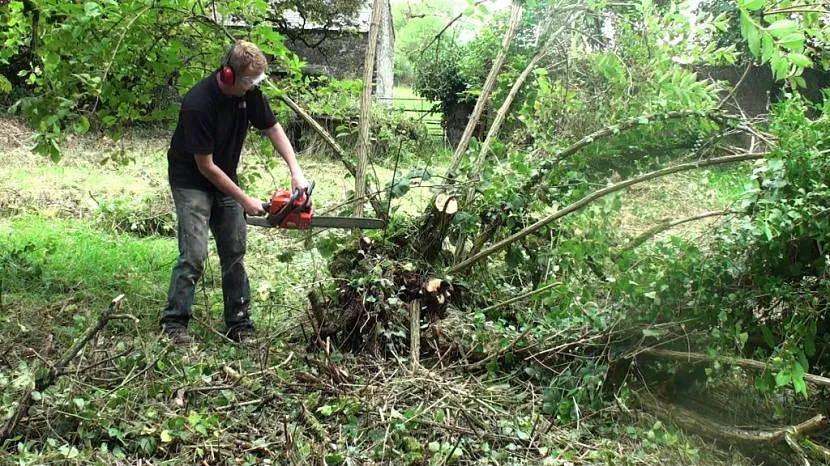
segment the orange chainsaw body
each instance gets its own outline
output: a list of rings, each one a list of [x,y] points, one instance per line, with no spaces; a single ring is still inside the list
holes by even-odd
[[[307,196],[304,192],[297,196],[292,200],[292,193],[286,190],[279,190],[274,192],[271,198],[269,214],[274,216],[287,207],[289,211],[279,224],[279,228],[298,229],[306,229],[311,227],[311,222],[314,212],[313,206]],[[294,205],[288,206],[292,201]]]

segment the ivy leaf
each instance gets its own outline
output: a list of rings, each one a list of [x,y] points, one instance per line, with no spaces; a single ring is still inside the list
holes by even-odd
[[[85,16],[92,18],[97,17],[101,15],[101,9],[97,2],[89,1],[84,4]]]
[[[12,85],[10,81],[4,76],[0,74],[0,94],[7,94],[11,92],[12,90]]]
[[[776,386],[780,387],[788,385],[792,379],[791,380],[791,375],[788,371],[782,370],[776,374],[775,378]]]
[[[774,349],[776,345],[775,344],[775,340],[772,333],[767,326],[762,326],[761,331],[764,342],[768,345],[770,349]]]
[[[794,388],[796,392],[801,394],[807,399],[808,395],[805,381],[804,380],[805,371],[802,365],[798,362],[796,362],[793,367],[792,380]]]
[[[160,437],[161,441],[164,443],[168,443],[172,442],[173,439],[171,434],[169,430],[166,429],[161,432]]]

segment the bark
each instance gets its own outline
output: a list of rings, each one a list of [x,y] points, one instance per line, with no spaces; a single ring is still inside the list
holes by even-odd
[[[368,163],[370,148],[369,136],[371,123],[372,85],[379,26],[384,0],[374,0],[366,54],[364,63],[363,84],[360,112],[357,148],[356,152],[358,157],[357,172],[355,178],[355,199],[353,211],[355,217],[362,217],[364,208],[366,188],[366,170]]]
[[[574,203],[544,218],[524,229],[496,243],[450,268],[447,272],[451,274],[464,270],[484,258],[503,249],[514,242],[520,240],[554,221],[582,208],[592,202],[609,194],[646,181],[679,172],[710,166],[763,158],[765,154],[749,153],[739,155],[716,158],[678,165],[651,172],[607,187],[594,192]]]
[[[389,0],[382,0],[381,5],[382,9],[379,30],[377,58],[377,87],[376,92],[380,104],[386,107],[391,107],[393,102],[394,70],[394,49],[395,37],[392,25],[391,9]]]

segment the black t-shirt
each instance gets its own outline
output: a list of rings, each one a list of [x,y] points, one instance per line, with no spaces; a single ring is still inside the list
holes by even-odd
[[[218,189],[198,171],[194,154],[212,154],[214,163],[238,185],[237,169],[243,144],[250,124],[259,129],[267,129],[276,124],[276,119],[269,105],[258,88],[251,89],[242,97],[228,96],[222,93],[215,74],[211,74],[195,85],[187,94],[183,100],[177,124],[168,153],[168,175],[171,186],[175,188],[186,188],[210,191]]]

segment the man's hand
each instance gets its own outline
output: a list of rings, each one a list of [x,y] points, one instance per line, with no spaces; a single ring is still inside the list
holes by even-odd
[[[266,214],[266,212],[263,208],[261,201],[250,197],[246,197],[245,201],[241,204],[247,215],[252,216],[261,216]]]
[[[304,177],[304,175],[300,172],[292,177],[292,191],[298,189],[303,191],[308,188],[309,184]]]

